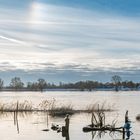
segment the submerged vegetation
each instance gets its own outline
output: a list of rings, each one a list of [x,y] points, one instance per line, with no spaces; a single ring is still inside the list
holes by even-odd
[[[96,112],[92,112],[91,123],[92,124],[85,126],[87,127],[83,127],[83,132],[95,132],[92,138],[94,138],[96,134],[97,131],[103,133],[107,133],[105,132],[109,131],[109,134],[116,132],[118,132],[122,134],[122,138],[123,140],[127,140],[131,138],[129,137],[134,133],[129,129],[131,129],[131,125],[130,120],[128,116],[128,109],[125,114],[125,119],[123,120],[125,120],[124,124],[123,124],[119,126],[120,127],[116,126],[117,122],[117,120],[113,120],[112,123],[113,124],[106,124],[106,119],[105,112],[103,111],[99,111],[99,110]]]
[[[26,111],[33,111],[34,109],[33,108],[33,104],[30,102],[26,100],[22,102],[16,102],[12,103],[14,102],[8,103],[0,103],[0,111],[3,112],[10,112],[19,111],[17,112]]]
[[[85,112],[91,113],[94,112],[99,112],[100,111],[105,112],[114,111],[115,109],[114,105],[107,104],[106,102],[101,103],[103,104],[96,103],[87,105],[86,110],[85,108]]]
[[[74,110],[72,105],[70,104],[68,105],[63,105],[59,107],[54,107],[49,110],[49,114],[52,116],[66,116],[66,114],[72,115],[77,111],[75,110]]]
[[[42,102],[35,106],[33,103],[26,100],[21,102],[18,101],[13,103],[14,102],[8,103],[0,103],[0,112],[31,112],[35,112],[33,111],[40,112],[48,112],[49,114],[50,115],[54,117],[55,116],[65,116],[66,114],[73,115],[74,113],[78,113],[82,112],[89,113],[100,111],[114,111],[113,105],[107,106],[105,102],[101,104],[100,105],[96,103],[88,105],[85,108],[81,109],[74,109],[73,105],[71,104],[59,105],[55,99],[54,99],[50,101],[46,100],[42,101]]]

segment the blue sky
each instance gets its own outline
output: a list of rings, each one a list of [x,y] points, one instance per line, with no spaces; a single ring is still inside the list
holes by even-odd
[[[140,2],[136,0],[73,0],[69,1],[65,0],[16,0],[12,1],[6,0],[0,0],[0,73],[0,77],[6,80],[7,84],[13,76],[20,76],[23,80],[28,81],[37,80],[40,76],[51,82],[60,82],[58,81],[68,82],[82,80],[88,80],[110,81],[110,77],[115,74],[121,75],[124,80],[130,80],[139,81],[140,77],[140,23]]]

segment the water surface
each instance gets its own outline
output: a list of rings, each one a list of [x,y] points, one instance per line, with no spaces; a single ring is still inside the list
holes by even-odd
[[[122,92],[103,91],[91,92],[70,92],[66,91],[66,92],[55,91],[55,92],[48,91],[43,93],[37,92],[0,92],[0,101],[6,103],[27,100],[33,102],[34,106],[35,106],[44,100],[51,100],[55,99],[58,105],[65,104],[72,104],[74,107],[74,109],[84,109],[87,105],[98,102],[100,104],[106,101],[106,105],[113,105],[117,111],[106,113],[106,123],[111,123],[115,119],[118,121],[116,126],[122,126],[124,123],[124,117],[126,110],[129,110],[129,116],[132,122],[132,128],[131,130],[134,134],[130,138],[133,139],[139,140],[140,136],[140,123],[135,120],[136,115],[140,113],[139,109],[140,103],[139,101],[140,97],[140,91]],[[35,113],[21,114],[18,115],[19,134],[17,130],[17,125],[14,125],[13,113],[6,113],[0,115],[0,132],[1,130],[0,136],[2,140],[24,140],[28,139],[41,140],[61,140],[67,138],[62,137],[62,134],[55,132],[50,129],[52,123],[62,126],[64,125],[64,118],[53,117],[49,116],[47,120],[47,113],[41,113],[33,112]],[[78,139],[83,140],[100,139],[100,135],[96,133],[93,139],[93,133],[89,132],[90,133],[83,133],[82,128],[90,123],[91,118],[91,114],[82,113],[80,114],[76,114],[70,117],[70,127],[69,140],[76,140]],[[119,133],[111,134],[107,133],[103,133],[101,140],[106,140],[121,139],[122,135]],[[43,132],[42,130],[47,128],[51,131]],[[8,131],[8,136],[7,134]]]

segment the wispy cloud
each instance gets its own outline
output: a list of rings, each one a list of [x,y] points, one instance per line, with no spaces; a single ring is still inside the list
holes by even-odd
[[[99,9],[92,10],[91,8],[84,8],[70,7],[66,4],[58,5],[44,3],[34,1],[29,3],[26,0],[26,6],[21,8],[16,7],[6,7],[6,4],[0,7],[0,61],[1,71],[22,70],[28,72],[39,71],[64,71],[70,71],[83,73],[85,75],[89,75],[86,73],[101,72],[119,72],[136,73],[137,69],[139,71],[140,59],[139,55],[140,51],[139,47],[140,43],[140,25],[139,27],[140,18],[136,17],[123,16],[103,13],[103,11]]]
[[[12,38],[7,37],[0,35],[0,38],[8,41],[20,44],[24,45],[23,44],[25,45],[25,43],[19,40]]]

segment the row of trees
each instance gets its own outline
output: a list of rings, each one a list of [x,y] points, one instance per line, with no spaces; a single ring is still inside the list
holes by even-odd
[[[24,90],[39,91],[43,91],[45,89],[73,89],[82,90],[80,91],[88,90],[90,91],[94,89],[110,89],[114,88],[115,91],[117,91],[122,88],[137,89],[140,87],[140,83],[135,83],[131,81],[122,81],[121,77],[117,75],[115,75],[111,78],[111,82],[103,83],[96,81],[81,81],[74,83],[63,83],[61,82],[57,85],[52,83],[48,83],[43,79],[39,79],[35,82],[29,82],[25,85],[19,77],[16,77],[12,78],[10,83],[9,86],[4,87],[4,82],[1,78],[0,81],[0,89],[3,90],[1,89],[17,90]]]
[[[1,78],[0,81],[0,87],[1,91],[3,88],[15,90],[15,91],[20,90],[28,90],[26,89],[31,90],[38,90],[43,91],[43,88],[44,90],[47,86],[47,84],[45,80],[43,79],[38,79],[37,82],[32,82],[34,83],[28,82],[26,87],[23,81],[22,83],[22,79],[21,81],[20,77],[15,77],[13,78],[12,78],[10,83],[9,86],[5,87],[4,86],[4,82]]]

